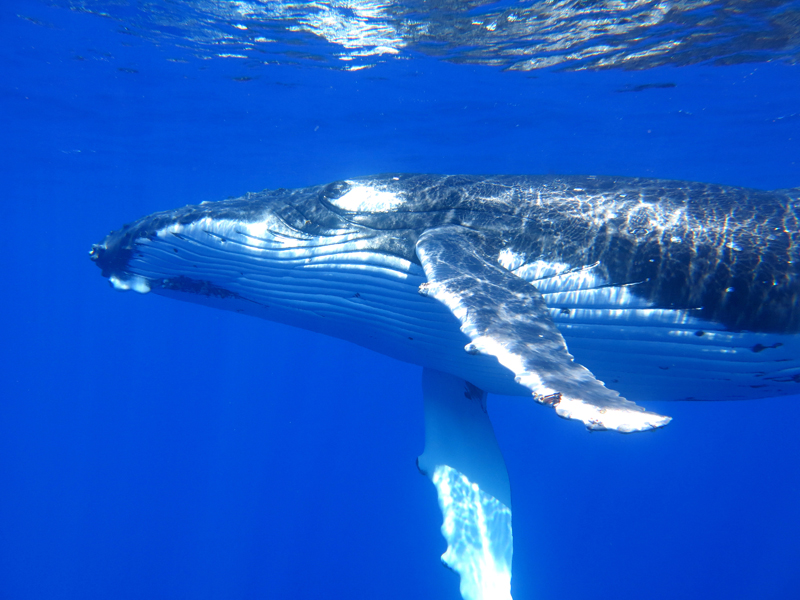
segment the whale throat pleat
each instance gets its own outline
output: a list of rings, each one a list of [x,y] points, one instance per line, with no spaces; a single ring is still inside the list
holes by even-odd
[[[278,227],[210,219],[189,224],[172,223],[151,236],[139,238],[128,268],[132,276],[143,278],[155,293],[274,320],[341,338],[401,360],[467,376],[476,384],[498,393],[519,394],[522,390],[492,356],[470,356],[463,350],[469,340],[460,330],[458,320],[442,304],[419,295],[419,286],[427,280],[419,264],[394,255],[372,250],[364,233],[344,232],[322,236],[293,238],[270,232]]]

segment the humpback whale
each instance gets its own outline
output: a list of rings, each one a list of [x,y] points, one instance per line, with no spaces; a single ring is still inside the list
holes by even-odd
[[[671,419],[639,406],[634,401],[752,399],[800,393],[800,189],[765,191],[691,182],[591,176],[455,176],[387,174],[298,189],[278,189],[151,214],[110,234],[89,253],[114,288],[167,296],[268,319],[335,336],[421,367],[426,446],[416,465],[436,486],[447,545],[442,561],[460,574],[464,599],[510,599],[512,550],[511,493],[507,470],[487,412],[487,394],[525,395],[563,418],[580,421],[589,429],[629,433],[661,428]]]

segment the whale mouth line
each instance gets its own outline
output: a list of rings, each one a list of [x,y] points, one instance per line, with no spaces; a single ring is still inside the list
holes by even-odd
[[[217,285],[207,280],[199,279],[195,279],[182,275],[162,279],[151,282],[151,286],[167,290],[194,294],[221,299],[229,299],[246,300],[261,305],[260,303],[245,297],[238,293]]]

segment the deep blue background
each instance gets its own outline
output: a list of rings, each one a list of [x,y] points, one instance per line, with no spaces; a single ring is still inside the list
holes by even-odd
[[[0,234],[2,357],[0,364],[0,598],[220,598],[458,598],[457,578],[438,563],[444,545],[434,488],[413,466],[423,444],[420,369],[308,332],[160,298],[113,292],[88,259],[89,247],[113,228],[149,212],[270,187],[293,187],[383,171],[490,173],[595,173],[689,179],[771,189],[800,185],[800,69],[779,63],[641,71],[510,73],[416,57],[357,72],[286,66],[252,68],[237,60],[201,61],[167,43],[159,46],[120,33],[112,20],[15,0],[0,4]],[[644,435],[592,434],[523,398],[491,397],[490,409],[513,482],[515,546],[513,588],[515,600],[725,598],[793,599],[800,597],[800,397],[742,403],[666,404],[652,407],[675,418],[669,428]],[[630,89],[672,82],[676,87]]]

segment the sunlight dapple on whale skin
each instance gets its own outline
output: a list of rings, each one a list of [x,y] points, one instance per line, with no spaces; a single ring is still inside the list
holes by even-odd
[[[670,419],[639,407],[632,400],[683,400],[753,399],[800,393],[799,241],[800,190],[763,191],[690,182],[587,176],[451,176],[388,174],[293,190],[277,189],[153,214],[110,234],[90,255],[116,289],[155,293],[290,324],[335,336],[424,368],[426,447],[417,465],[437,486],[448,548],[442,560],[459,573],[464,598],[510,598],[511,560],[511,496],[505,466],[486,411],[486,393],[528,395],[560,416],[581,421],[591,430],[642,431],[665,426]]]

